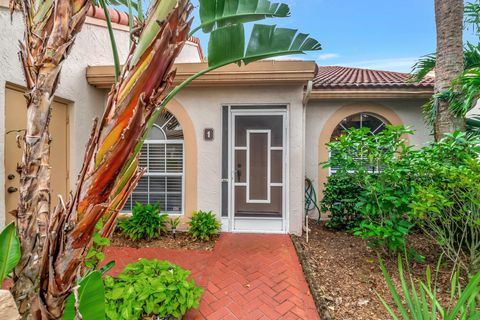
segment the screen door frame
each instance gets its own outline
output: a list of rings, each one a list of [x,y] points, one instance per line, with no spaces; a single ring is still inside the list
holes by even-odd
[[[267,106],[229,106],[228,143],[228,171],[229,175],[228,180],[228,198],[229,202],[228,219],[228,230],[231,232],[257,233],[288,233],[289,227],[288,197],[289,193],[289,152],[288,107],[287,105],[269,105]],[[282,198],[282,217],[235,217],[235,156],[235,118],[238,116],[282,116],[283,120],[283,163]]]

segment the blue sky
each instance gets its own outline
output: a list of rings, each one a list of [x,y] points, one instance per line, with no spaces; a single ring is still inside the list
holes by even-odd
[[[435,51],[435,33],[434,0],[429,0],[282,0],[290,5],[292,13],[291,17],[284,19],[272,19],[267,22],[281,26],[295,28],[310,34],[322,44],[323,50],[299,58],[314,60],[321,65],[340,65],[405,72],[409,72],[412,66],[419,57]],[[202,41],[203,48],[207,47],[207,37],[198,33]],[[470,32],[466,30],[466,38],[472,38]],[[195,19],[194,25],[198,24],[199,19]],[[198,4],[198,0],[193,0],[194,4]]]

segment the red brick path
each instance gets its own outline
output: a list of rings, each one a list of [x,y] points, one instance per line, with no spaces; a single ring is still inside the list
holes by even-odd
[[[220,239],[212,252],[198,251],[189,251],[149,248],[136,249],[108,247],[106,261],[116,260],[116,267],[111,270],[111,274],[118,274],[126,264],[133,262],[142,257],[150,259],[164,259],[190,270],[197,284],[205,289],[199,309],[190,311],[184,319],[206,319],[210,320],[223,319],[227,320],[234,319],[297,319],[320,320],[305,280],[293,245],[289,237],[285,235],[269,235],[235,234],[227,233],[221,235]]]

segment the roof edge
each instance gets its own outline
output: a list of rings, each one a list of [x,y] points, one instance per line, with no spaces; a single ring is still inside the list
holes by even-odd
[[[210,72],[193,81],[189,86],[197,86],[206,87],[210,86],[251,85],[303,85],[312,80],[315,74],[316,66],[315,62],[311,61],[290,61],[264,60],[241,66],[232,64]],[[113,66],[87,66],[86,76],[89,84],[98,88],[110,88],[114,82],[114,70]],[[183,63],[175,64],[176,71],[175,84],[181,83],[189,77],[198,72],[206,69],[209,65],[205,62],[200,63]]]
[[[426,88],[403,88],[388,87],[384,88],[375,88],[367,89],[369,88],[349,89],[335,89],[317,88],[313,90],[310,96],[310,101],[327,100],[363,99],[417,99],[426,100],[431,98],[434,92],[433,87],[432,89]]]

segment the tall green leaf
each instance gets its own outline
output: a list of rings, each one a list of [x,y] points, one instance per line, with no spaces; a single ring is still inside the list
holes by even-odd
[[[208,53],[208,62],[210,67],[219,66],[231,63],[239,63],[243,61],[246,64],[263,59],[294,54],[302,54],[306,51],[312,51],[321,50],[321,46],[319,42],[306,34],[302,33],[297,34],[297,30],[285,28],[278,28],[274,25],[255,24],[252,31],[246,50],[242,55],[240,51],[245,42],[244,30],[242,25],[231,25],[216,29],[211,34]]]
[[[234,24],[241,24],[275,17],[282,18],[290,16],[290,9],[288,5],[283,3],[272,3],[268,0],[200,0],[200,15],[201,25],[194,29],[191,33],[192,34],[201,29],[206,33],[208,33],[217,28]]]
[[[20,243],[16,233],[16,229],[14,223],[10,223],[0,234],[0,285],[10,272],[12,271],[19,261],[21,257]]]
[[[79,308],[83,320],[105,320],[105,291],[101,271],[93,271],[86,276],[80,281],[78,290]],[[75,297],[73,293],[69,297],[66,304],[63,320],[71,320],[75,319]]]

